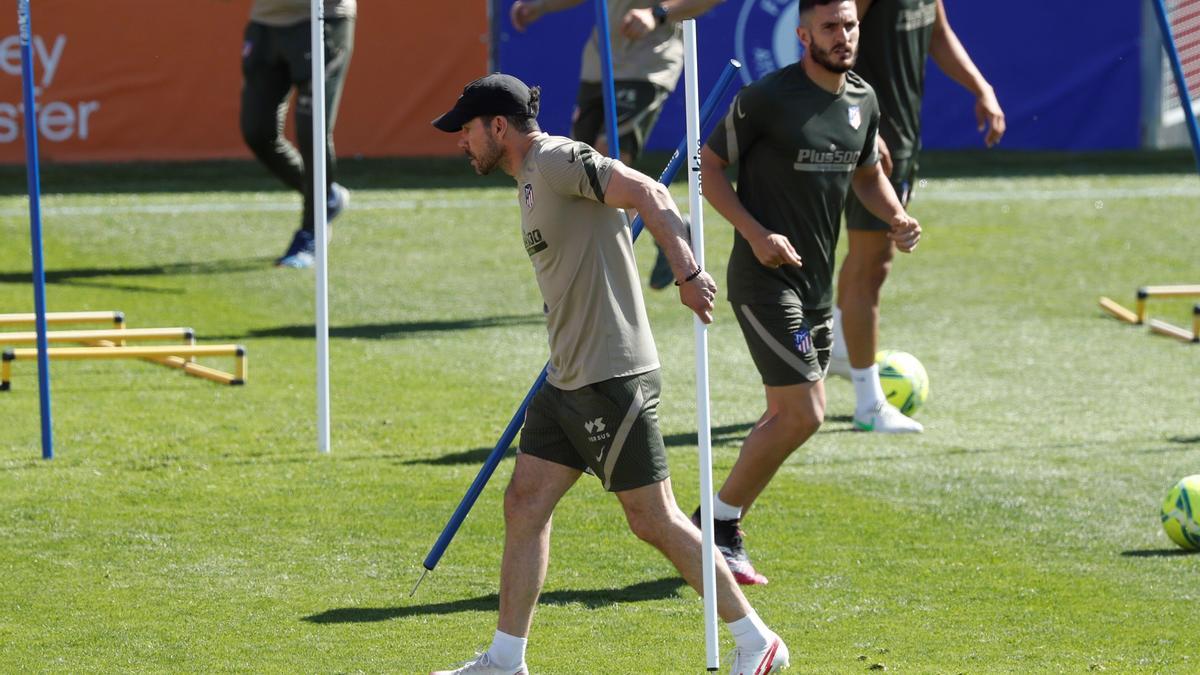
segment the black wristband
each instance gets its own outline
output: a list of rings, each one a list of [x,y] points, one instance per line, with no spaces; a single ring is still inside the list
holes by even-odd
[[[660,26],[667,22],[668,14],[668,9],[661,3],[657,3],[652,9],[652,15],[655,20],[656,25]]]
[[[679,281],[674,281],[674,286],[680,286],[684,283],[690,282],[695,279],[703,272],[702,268],[698,265],[694,271],[681,282]]]

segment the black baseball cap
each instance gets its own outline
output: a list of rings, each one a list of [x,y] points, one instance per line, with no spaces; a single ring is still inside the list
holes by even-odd
[[[482,115],[494,115],[536,117],[539,109],[540,88],[536,87],[530,88],[519,79],[510,75],[499,73],[494,73],[473,81],[466,85],[453,108],[433,121],[433,126],[445,132],[458,133],[469,120]]]

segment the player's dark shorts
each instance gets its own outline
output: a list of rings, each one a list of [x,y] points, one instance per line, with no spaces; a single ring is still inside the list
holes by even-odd
[[[665,448],[657,417],[661,388],[660,371],[656,369],[647,373],[610,379],[570,391],[544,384],[529,404],[519,444],[519,452],[597,475],[607,491],[617,492],[651,485],[669,477]]]
[[[848,195],[845,209],[847,229],[875,231],[886,231],[890,229],[890,224],[880,220],[868,211],[857,198],[852,190]],[[889,179],[902,205],[907,206],[910,198],[918,167],[916,156],[902,159],[894,159],[893,171]]]
[[[661,86],[645,81],[616,80],[614,84],[620,149],[634,159],[638,157],[661,112],[663,104],[670,92]],[[572,128],[572,134],[575,139],[594,146],[598,137],[605,135],[604,106],[602,90],[599,83],[580,82]]]
[[[816,382],[823,379],[827,371],[832,345],[832,314],[830,309],[810,311],[807,316],[798,301],[766,304],[734,304],[733,308],[753,360],[762,378],[763,384],[769,386],[785,386]]]

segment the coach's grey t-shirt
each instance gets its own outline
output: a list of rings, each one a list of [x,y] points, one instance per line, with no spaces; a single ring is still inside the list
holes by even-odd
[[[270,26],[290,26],[311,19],[311,3],[306,0],[255,0],[251,8],[250,21]],[[356,0],[324,0],[324,17],[329,18],[356,18]]]
[[[547,381],[559,389],[572,390],[611,378],[651,371],[660,366],[645,310],[633,253],[631,232],[619,211],[604,204],[604,197],[616,160],[604,157],[584,143],[542,133],[534,139],[517,177],[523,239],[544,300],[549,337],[550,359]]]
[[[670,91],[674,90],[683,68],[682,26],[669,20],[641,38],[634,40],[627,39],[621,32],[623,17],[632,9],[648,9],[657,4],[659,0],[607,0],[610,39],[615,80],[649,81]],[[584,48],[580,79],[585,82],[601,82],[601,70],[597,33],[594,29]]]

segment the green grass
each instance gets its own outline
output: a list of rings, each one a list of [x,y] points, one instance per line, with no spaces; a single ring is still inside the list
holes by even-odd
[[[513,462],[505,460],[437,569],[409,600],[421,561],[547,357],[541,303],[519,237],[512,183],[477,179],[455,163],[345,162],[355,206],[338,222],[331,257],[333,454],[315,453],[313,275],[269,267],[294,229],[296,201],[250,164],[49,168],[44,202],[51,310],[124,309],[131,326],[192,325],[204,342],[237,341],[250,350],[250,384],[224,388],[140,362],[63,362],[52,366],[57,459],[39,460],[37,386],[33,363],[16,363],[12,391],[0,395],[0,646],[0,672],[220,671],[414,673],[448,665],[486,646],[494,629],[502,521],[499,501]],[[913,209],[927,233],[918,253],[900,258],[885,289],[882,346],[918,354],[932,377],[932,397],[919,415],[927,433],[902,439],[849,433],[853,391],[844,380],[830,382],[828,421],[820,434],[788,461],[747,522],[750,551],[773,583],[747,592],[762,616],[788,640],[797,672],[863,672],[879,663],[895,673],[1188,672],[1200,669],[1193,637],[1200,556],[1179,555],[1158,526],[1158,505],[1176,479],[1200,471],[1199,350],[1108,319],[1095,305],[1100,294],[1131,305],[1139,284],[1200,282],[1196,224],[1200,187],[1185,158],[1000,156],[993,165],[931,155]],[[703,659],[701,604],[662,557],[628,533],[616,501],[585,477],[558,509],[550,572],[530,643],[529,664],[538,673],[699,673]],[[664,371],[663,426],[682,508],[697,502],[691,319],[672,292],[647,295]],[[747,428],[762,410],[762,391],[728,306],[721,303],[710,335],[717,480],[728,472]],[[30,310],[28,228],[17,172],[7,169],[8,193],[0,201],[0,311]],[[732,229],[708,213],[709,266],[721,283]],[[1190,321],[1190,301],[1162,301],[1150,313],[1183,325]],[[641,268],[648,271],[653,247],[638,244]]]

